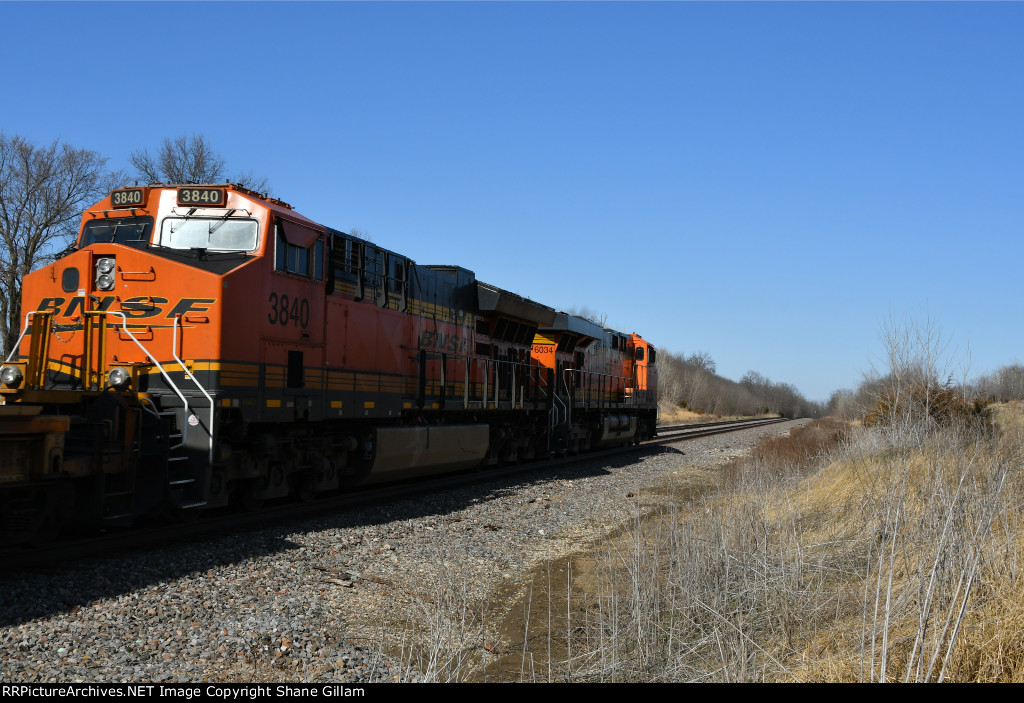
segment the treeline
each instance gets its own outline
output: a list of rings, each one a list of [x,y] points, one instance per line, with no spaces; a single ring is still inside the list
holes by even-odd
[[[742,415],[775,414],[790,418],[822,416],[824,409],[823,404],[807,400],[792,384],[775,382],[755,371],[750,371],[737,382],[717,375],[715,362],[707,352],[697,352],[687,356],[659,350],[658,364],[659,378],[659,401],[665,408],[678,407],[696,412],[720,415]]]
[[[915,368],[912,374],[905,369],[898,373],[891,370],[883,375],[870,375],[855,389],[844,389],[833,392],[826,405],[826,413],[847,420],[863,420],[879,410],[891,410],[895,399],[901,396],[909,400],[923,398],[930,408],[940,408],[936,401],[951,396],[958,398],[964,404],[981,404],[1024,400],[1024,364],[1015,363],[1001,367],[991,373],[966,382],[954,380],[951,376],[942,376],[927,368]]]
[[[970,380],[966,370],[949,351],[951,341],[931,319],[921,322],[890,317],[879,332],[884,352],[883,365],[869,373],[855,390],[838,390],[832,394],[826,406],[827,413],[848,420],[862,420],[867,424],[874,424],[930,427],[969,424],[988,420],[990,403],[1024,400],[1024,366],[1017,362],[1000,368],[993,373]]]
[[[1005,402],[1013,400],[1024,400],[1024,366],[1019,363],[1014,363],[1003,367],[989,375],[983,376],[974,381],[973,386],[976,396],[986,399],[999,402]]]

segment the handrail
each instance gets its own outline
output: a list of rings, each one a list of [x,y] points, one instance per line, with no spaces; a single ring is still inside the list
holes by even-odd
[[[114,315],[122,319],[121,328],[128,336],[153,363],[170,388],[183,403],[184,410],[190,412],[191,408],[187,399],[154,355],[129,329],[126,314],[121,311],[108,310],[104,311],[88,311],[97,316]],[[173,326],[172,355],[184,372],[186,378],[192,381],[210,403],[209,438],[208,460],[212,463],[214,451],[213,437],[214,414],[215,410],[213,398],[187,368],[177,354],[177,343],[179,316],[175,317]],[[39,314],[49,314],[45,311],[28,311],[25,316],[25,325],[16,343],[4,361],[9,361],[19,350],[22,341],[29,328],[29,321],[32,316]],[[98,356],[101,366],[104,361],[104,334],[107,328],[101,321]],[[187,417],[184,417],[181,429],[182,433],[181,442],[169,448],[176,449],[186,445],[188,425]],[[91,390],[91,362],[88,369],[83,362],[83,387],[87,390]],[[91,358],[91,348],[87,348],[83,360]],[[91,327],[90,322],[87,318],[83,323],[83,327]],[[91,333],[86,340],[87,346],[91,347]],[[101,386],[103,381],[99,379]]]
[[[96,366],[96,390],[103,390],[103,375],[105,368],[106,348],[107,312],[101,310],[83,311],[83,329],[82,386],[84,390],[93,391],[93,366]],[[97,343],[97,353],[93,356],[93,339],[95,335]],[[95,329],[98,325],[98,335]]]
[[[22,340],[29,328],[29,318],[38,313],[42,313],[46,311],[28,311],[25,316],[25,322],[21,333],[18,339],[4,361],[9,362],[14,354],[20,349],[20,345]]]
[[[139,401],[140,407],[158,420],[161,418],[157,410],[155,405],[150,398],[139,397]]]
[[[214,413],[214,402],[212,397],[187,368],[184,363],[179,357],[177,351],[178,327],[181,316],[180,314],[175,316],[172,329],[173,334],[172,345],[172,355],[183,371],[186,378],[192,381],[200,391],[208,399],[210,410],[210,417],[208,433],[209,435],[209,462],[213,464],[213,454],[214,450],[213,441]],[[183,428],[182,443],[184,443],[185,438],[185,431]],[[186,419],[185,425],[188,424]]]
[[[186,398],[157,359],[132,333],[128,327],[127,318],[124,312],[108,310],[107,313],[119,316],[123,320],[122,328],[135,343],[153,363],[169,386],[182,402],[185,411],[189,411],[190,407]],[[185,417],[182,428],[182,435],[181,442],[169,448],[176,449],[184,446],[186,442],[188,421]],[[213,431],[212,422],[209,429],[210,439],[210,456],[212,462],[213,444]],[[211,418],[213,410],[211,401]]]
[[[501,395],[506,389],[501,382],[499,370],[511,372],[512,380],[509,390],[510,402],[523,404],[527,399],[527,387],[536,388],[540,396],[545,400],[556,395],[549,386],[546,374],[538,372],[548,370],[544,365],[504,359],[497,359],[454,352],[445,352],[425,348],[402,345],[404,349],[419,352],[418,356],[409,358],[416,360],[420,364],[424,364],[428,361],[441,362],[443,375],[442,386],[449,376],[447,363],[451,362],[462,363],[464,368],[463,408],[469,407],[470,368],[474,367],[483,371],[483,386],[481,395],[471,402],[496,403],[502,402]],[[494,368],[493,389],[489,381]],[[451,376],[457,378],[458,365]],[[421,368],[421,376],[426,371]],[[532,373],[535,369],[538,373]]]
[[[638,403],[641,395],[645,397],[650,393],[650,389],[642,389],[632,388],[632,393],[627,396],[626,391],[629,382],[635,380],[630,377],[591,371],[585,371],[582,369],[574,369],[570,368],[563,371],[564,380],[567,390],[571,388],[570,379],[570,374],[579,374],[581,382],[584,377],[593,378],[619,380],[627,383],[623,383],[623,391],[624,399],[621,404],[634,405]],[[582,383],[575,388],[586,392],[589,398],[592,389],[583,387]],[[598,399],[597,403],[602,403],[605,401]],[[588,398],[587,403],[591,402]],[[629,398],[628,402],[625,398]]]
[[[40,388],[45,387],[47,369],[49,358],[49,337],[52,327],[52,318],[50,313],[44,312],[32,318],[32,337],[28,362],[26,370],[26,386]]]
[[[53,331],[51,312],[43,310],[41,311],[30,311],[26,313],[24,326],[16,342],[5,359],[5,363],[10,361],[15,354],[20,355],[20,346],[29,329],[33,329],[33,336],[29,351],[25,379],[26,387],[41,387],[45,386],[48,363],[49,343],[49,334]]]
[[[558,424],[568,423],[569,417],[569,407],[556,393],[553,397],[554,403],[552,406],[552,419],[551,426],[553,430]],[[559,423],[558,418],[560,414],[566,418]],[[558,406],[561,405],[561,413],[559,413]]]

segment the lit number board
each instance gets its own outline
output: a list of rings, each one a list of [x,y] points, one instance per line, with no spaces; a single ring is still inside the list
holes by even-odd
[[[177,191],[177,204],[198,207],[223,207],[226,200],[224,188],[208,188],[198,187],[196,188],[179,188]]]
[[[127,189],[116,190],[111,193],[111,200],[112,206],[116,208],[141,206],[144,201],[144,189],[140,188],[125,188]]]

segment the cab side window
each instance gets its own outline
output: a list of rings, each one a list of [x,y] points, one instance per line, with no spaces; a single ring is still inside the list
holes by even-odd
[[[297,224],[279,220],[276,227],[275,252],[275,270],[288,273],[309,277],[315,280],[323,280],[324,262],[324,240],[319,233]]]

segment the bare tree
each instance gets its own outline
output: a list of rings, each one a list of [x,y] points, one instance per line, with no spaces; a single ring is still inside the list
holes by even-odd
[[[271,194],[271,189],[268,178],[256,175],[253,171],[249,170],[229,178],[230,181],[260,193]]]
[[[45,146],[35,146],[20,136],[8,137],[0,132],[0,340],[5,356],[17,340],[21,322],[21,279],[33,269],[52,260],[73,241],[77,233],[79,219],[84,208],[102,196],[123,178],[123,174],[106,172],[105,166],[107,159],[92,151],[80,149],[55,141]]]
[[[691,354],[686,360],[689,364],[710,374],[716,373],[717,367],[710,353],[705,351],[698,351]]]
[[[920,324],[907,318],[898,319],[892,313],[881,325],[879,335],[884,347],[887,373],[874,373],[884,380],[885,396],[881,401],[887,415],[886,421],[893,423],[896,419],[916,422],[929,418],[932,401],[937,391],[943,388],[944,380],[952,378],[952,366],[947,354],[950,341],[935,322],[929,318]]]
[[[989,409],[982,398],[970,399],[977,389],[956,382],[957,375],[967,378],[966,362],[961,359],[963,370],[960,374],[955,373],[958,361],[955,353],[949,351],[951,339],[944,335],[938,324],[930,318],[918,323],[908,318],[899,319],[891,315],[880,327],[880,336],[884,349],[884,366],[880,369],[874,366],[865,376],[862,388],[870,390],[869,407],[864,419],[865,424],[884,426],[892,438],[901,442],[919,442],[933,430],[953,426],[963,429],[988,431],[991,427]]]
[[[182,183],[205,183],[218,182],[224,179],[224,171],[226,163],[222,157],[214,151],[202,135],[183,136],[173,139],[165,138],[158,154],[154,157],[150,155],[147,149],[133,151],[129,157],[129,161],[138,171],[141,178],[153,182]]]
[[[593,310],[586,306],[580,306],[578,307],[571,307],[566,310],[568,314],[583,318],[604,327],[607,325],[607,313],[600,313]]]
[[[374,241],[371,235],[369,235],[367,231],[354,227],[353,227],[348,230],[347,234],[360,239],[370,242]]]
[[[259,192],[269,192],[269,184],[266,178],[257,176],[249,170],[228,179],[225,160],[200,133],[164,139],[159,152],[154,156],[146,149],[134,150],[129,157],[129,162],[136,168],[139,179],[152,183],[160,182],[178,184],[215,183],[229,180]]]

